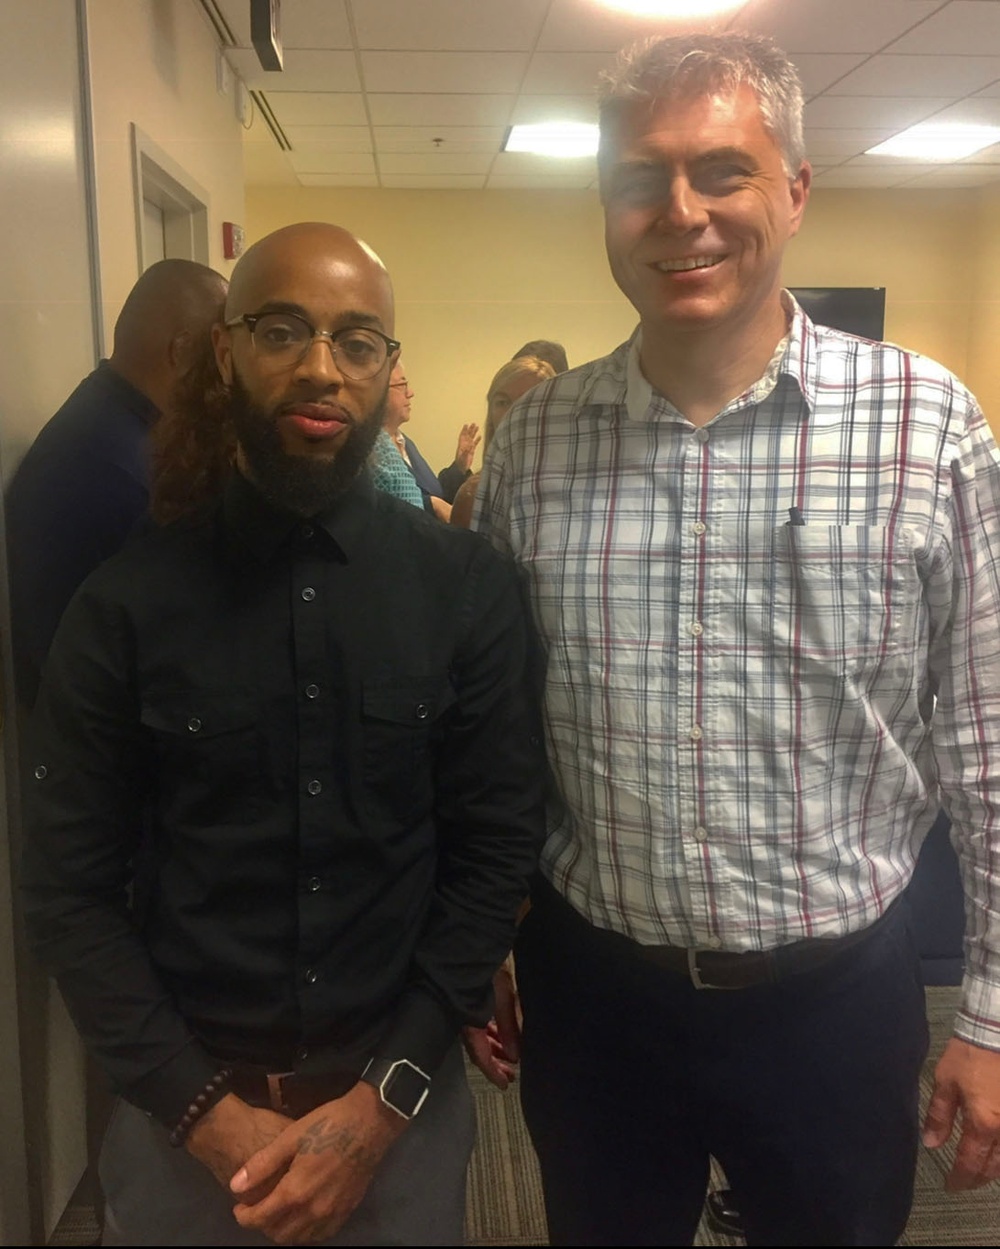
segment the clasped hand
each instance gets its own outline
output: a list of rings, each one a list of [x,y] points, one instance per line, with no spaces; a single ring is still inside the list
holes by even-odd
[[[213,1161],[205,1156],[208,1140],[192,1140],[188,1147],[237,1198],[233,1213],[240,1226],[255,1229],[278,1244],[306,1244],[334,1236],[363,1198],[385,1152],[406,1127],[406,1121],[382,1104],[375,1089],[361,1082],[341,1098],[324,1104],[300,1119],[290,1120],[271,1111],[254,1109],[232,1098],[251,1115],[258,1128],[254,1152],[216,1149]],[[223,1152],[234,1165],[221,1165]]]

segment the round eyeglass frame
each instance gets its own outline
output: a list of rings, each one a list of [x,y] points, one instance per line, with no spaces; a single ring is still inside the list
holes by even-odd
[[[369,380],[379,374],[393,354],[401,350],[401,343],[371,326],[357,325],[344,326],[334,331],[320,330],[299,313],[269,312],[243,314],[223,323],[227,329],[233,329],[243,325],[249,330],[254,352],[267,358],[269,353],[258,347],[255,332],[257,323],[267,316],[284,316],[300,322],[310,331],[310,336],[303,345],[300,353],[294,359],[288,358],[285,367],[294,367],[304,359],[316,341],[324,339],[328,341],[333,358],[339,371],[351,380],[358,381]],[[339,336],[360,330],[374,335],[383,340],[386,347],[386,356],[372,372],[358,376],[349,366],[345,368],[338,342]]]

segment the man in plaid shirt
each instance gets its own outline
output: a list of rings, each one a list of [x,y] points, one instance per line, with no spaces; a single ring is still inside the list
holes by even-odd
[[[765,38],[732,35],[662,38],[625,54],[603,88],[599,165],[610,269],[641,319],[635,335],[610,355],[538,386],[512,410],[487,455],[473,524],[522,565],[549,658],[544,688],[548,747],[557,785],[540,879],[514,951],[524,1016],[522,1102],[542,1168],[552,1244],[690,1244],[700,1216],[711,1154],[723,1164],[751,1244],[894,1244],[908,1219],[920,1131],[917,1082],[927,1049],[926,1009],[904,891],[939,804],[950,813],[968,900],[964,999],[923,1128],[924,1144],[939,1147],[961,1125],[949,1188],[972,1188],[1000,1175],[1000,739],[1000,456],[975,398],[944,367],[912,353],[813,325],[781,285],[782,252],[802,222],[811,182],[802,142],[800,81],[786,56]],[[496,1074],[518,1054],[511,1019],[499,1015],[485,1067]]]

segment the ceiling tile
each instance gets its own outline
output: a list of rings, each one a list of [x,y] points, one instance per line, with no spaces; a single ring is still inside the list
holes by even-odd
[[[290,50],[285,53],[283,71],[266,71],[262,69],[255,51],[234,49],[227,52],[227,58],[249,88],[270,91],[311,91],[357,92],[360,88],[354,53],[349,51]]]
[[[880,129],[869,128],[861,129],[831,129],[805,130],[805,145],[808,158],[821,163],[845,158],[860,153],[890,137],[895,131],[891,126]]]
[[[615,52],[648,35],[721,28],[732,18],[733,12],[724,13],[713,19],[656,18],[631,15],[605,8],[596,0],[553,0],[538,45],[538,51]],[[739,8],[739,0],[733,0],[732,10]]]
[[[512,189],[580,190],[589,188],[593,180],[592,176],[580,175],[559,175],[553,176],[493,173],[487,181],[487,189]]]
[[[369,152],[346,152],[321,145],[312,145],[294,149],[288,155],[289,162],[298,173],[375,173],[374,156]]]
[[[295,150],[299,150],[312,147],[322,147],[331,151],[350,152],[370,152],[372,148],[372,137],[370,129],[366,126],[334,126],[308,125],[306,126],[283,126],[284,132]]]
[[[804,123],[807,129],[818,128],[863,128],[871,124],[873,118],[877,118],[881,126],[902,129],[950,105],[951,98],[893,98],[823,95],[807,104],[804,113]]]
[[[472,152],[486,150],[495,153],[499,151],[506,131],[504,127],[438,127],[399,126],[395,127],[377,127],[373,131],[378,152],[432,152],[436,151],[459,152]],[[434,142],[441,139],[440,146]]]
[[[380,184],[377,176],[373,174],[368,175],[360,174],[315,174],[303,173],[298,176],[299,185],[310,187],[376,187]]]
[[[528,61],[528,54],[521,52],[370,52],[361,53],[362,67],[366,88],[369,92],[462,93],[512,93],[517,91]]]
[[[280,11],[280,30],[283,46],[287,49],[350,49],[353,45],[346,7],[344,0],[282,0]]]
[[[419,125],[497,125],[506,126],[515,98],[514,94],[445,94],[375,93],[368,96],[372,122],[374,126]]]
[[[791,55],[801,52],[876,52],[940,8],[941,0],[834,0],[751,0],[738,16],[737,26],[768,35]]]
[[[326,125],[351,126],[363,125],[367,122],[363,95],[334,92],[293,92],[269,90],[265,94],[266,100],[282,127],[301,125]]]
[[[940,167],[917,177],[907,184],[909,186],[927,188],[972,188],[1000,182],[1000,166],[971,166],[963,164],[957,164]]]
[[[930,17],[897,41],[887,50],[893,53],[920,53],[934,55],[977,55],[987,50],[1000,48],[1000,3],[985,3],[981,0],[953,0],[947,7]]]
[[[475,153],[408,153],[390,152],[379,155],[379,168],[382,175],[393,174],[487,174],[496,153],[485,152]]]
[[[381,183],[386,188],[438,189],[482,189],[486,176],[479,175],[391,174],[382,176]]]
[[[798,70],[802,83],[806,100],[825,91],[857,67],[865,63],[866,57],[862,54],[851,54],[799,53],[792,58]]]
[[[363,0],[352,7],[359,45],[362,49],[519,51],[529,50],[534,46],[549,0],[505,0],[501,3],[471,3],[467,0],[412,0],[402,5],[397,0]]]
[[[492,172],[509,174],[551,176],[562,175],[585,178],[589,181],[596,176],[596,160],[592,157],[556,158],[529,153],[502,152],[497,155]]]
[[[596,92],[599,72],[613,63],[614,57],[609,53],[539,52],[533,56],[522,86],[522,93],[530,95],[555,94],[584,94]]]
[[[592,92],[582,95],[533,95],[521,94],[510,117],[510,124],[525,124],[553,120],[573,121],[591,124],[596,124],[598,116],[596,94]]]
[[[833,86],[830,94],[880,96],[929,96],[957,98],[977,91],[1000,77],[1000,57],[962,56],[913,56],[881,55],[872,58]]]
[[[815,178],[813,186],[816,191],[831,187],[844,188],[854,187],[859,188],[884,188],[894,186],[913,175],[905,171],[900,171],[898,176],[883,168],[861,168],[854,166],[839,166],[827,170]]]
[[[942,121],[981,125],[1000,125],[1000,96],[993,98],[975,96],[952,104],[944,108],[934,116],[934,122]]]

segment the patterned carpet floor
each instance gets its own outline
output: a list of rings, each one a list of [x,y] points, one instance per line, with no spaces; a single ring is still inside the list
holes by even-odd
[[[546,1225],[536,1158],[522,1118],[516,1087],[501,1095],[476,1071],[470,1069],[470,1080],[476,1100],[479,1123],[478,1140],[470,1168],[466,1231],[469,1246],[519,1246],[548,1244]],[[958,1195],[945,1194],[942,1182],[954,1156],[954,1145],[937,1152],[923,1151],[919,1157],[913,1213],[899,1245],[1000,1246],[1000,1186]],[[934,987],[927,990],[931,1048],[922,1080],[922,1099],[924,1107],[930,1095],[932,1070],[950,1032],[958,996],[957,987]],[[94,1245],[97,1230],[90,1208],[71,1204],[48,1244],[56,1246]],[[714,1232],[703,1220],[696,1237],[695,1245],[740,1245],[743,1241]],[[713,1165],[712,1186],[724,1186],[724,1177],[717,1165]]]

